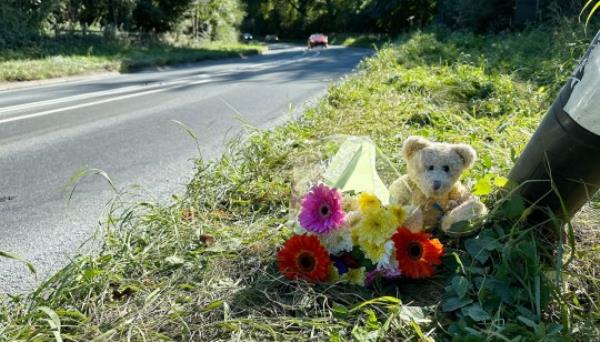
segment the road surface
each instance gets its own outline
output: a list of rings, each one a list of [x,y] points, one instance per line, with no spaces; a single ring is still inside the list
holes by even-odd
[[[151,193],[147,196],[166,201],[171,193],[182,192],[193,173],[193,160],[199,153],[195,143],[183,129],[171,120],[177,120],[192,128],[198,136],[203,158],[213,158],[221,154],[227,139],[241,132],[245,123],[266,129],[290,117],[290,112],[322,94],[329,84],[355,68],[360,60],[369,54],[370,50],[336,47],[311,51],[296,47],[279,45],[266,55],[207,62],[161,71],[151,71],[19,89],[0,91],[0,250],[18,254],[34,264],[39,273],[34,277],[22,264],[0,258],[0,293],[14,293],[26,291],[68,262],[69,258],[82,252],[81,246],[97,229],[103,208],[114,195],[102,179],[93,177],[83,183],[69,204],[65,187],[77,170],[93,168],[104,170],[119,188],[136,183]]]

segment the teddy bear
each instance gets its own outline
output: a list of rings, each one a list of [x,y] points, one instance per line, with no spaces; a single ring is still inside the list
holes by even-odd
[[[402,176],[390,185],[390,203],[412,206],[416,208],[406,224],[408,228],[414,232],[439,227],[446,233],[455,222],[468,221],[484,217],[487,213],[487,207],[464,186],[460,183],[459,178],[462,173],[473,165],[476,159],[476,152],[472,147],[466,144],[454,144],[433,142],[419,136],[410,136],[403,144],[402,153],[407,165],[407,174]]]

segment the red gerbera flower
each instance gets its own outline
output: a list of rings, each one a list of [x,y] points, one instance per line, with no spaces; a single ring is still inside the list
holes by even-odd
[[[312,282],[327,281],[331,262],[329,254],[316,236],[296,235],[286,241],[282,249],[278,255],[280,272],[288,279],[303,279]]]
[[[410,278],[423,278],[432,277],[434,270],[433,266],[442,263],[440,258],[443,254],[443,246],[438,239],[431,239],[431,235],[426,233],[413,233],[406,228],[401,227],[397,231],[391,238],[395,244],[396,250],[396,257],[402,274]]]

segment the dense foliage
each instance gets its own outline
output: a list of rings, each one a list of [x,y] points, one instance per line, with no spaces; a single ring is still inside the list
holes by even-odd
[[[102,30],[105,35],[113,36],[119,31],[158,34],[168,32],[183,33],[191,36],[218,39],[230,39],[236,37],[237,29],[244,15],[243,5],[239,0],[78,0],[2,0],[0,4],[0,47],[17,47],[50,33],[81,31],[85,32]]]
[[[54,3],[51,1],[36,2],[32,1],[10,0],[4,0],[0,2],[0,46],[10,44],[14,44],[26,38],[29,38],[33,33],[38,32],[42,29],[45,22],[54,7]]]
[[[308,33],[321,32],[329,33],[336,32],[373,33],[395,35],[411,29],[423,27],[433,22],[442,23],[454,28],[466,28],[477,32],[496,31],[522,26],[529,21],[545,21],[578,14],[584,5],[582,0],[548,0],[540,2],[536,0],[368,0],[347,1],[343,0],[43,0],[5,0],[0,3],[0,47],[17,45],[49,31],[70,30],[102,30],[111,37],[118,31],[152,33],[174,32],[196,38],[200,37],[215,40],[229,40],[236,37],[241,23],[244,30],[259,35],[275,34],[288,38],[304,38]],[[589,10],[596,3],[590,3]]]
[[[278,34],[283,36],[302,37],[311,32],[376,32],[390,35],[394,35],[416,27],[422,27],[432,22],[442,23],[455,28],[465,28],[480,32],[489,31],[500,31],[507,28],[522,26],[525,22],[555,20],[562,17],[576,15],[583,7],[582,1],[572,0],[549,0],[545,1],[529,0],[361,0],[354,1],[334,0],[245,0],[248,15],[244,22],[243,29],[262,34]]]

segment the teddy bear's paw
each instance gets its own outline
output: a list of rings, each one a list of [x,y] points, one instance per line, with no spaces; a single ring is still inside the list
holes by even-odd
[[[450,211],[456,208],[457,206],[458,208],[459,203],[457,201],[453,200],[449,200],[447,206],[447,210]]]
[[[483,217],[487,214],[488,210],[483,203],[476,199],[472,199],[468,201],[463,203],[445,215],[442,219],[441,223],[441,227],[444,232],[448,232],[452,226],[456,223],[461,222],[469,222]]]

